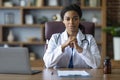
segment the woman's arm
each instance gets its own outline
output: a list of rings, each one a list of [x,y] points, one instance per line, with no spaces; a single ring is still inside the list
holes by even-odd
[[[61,45],[57,45],[56,40],[58,36],[58,34],[53,34],[55,35],[52,35],[51,39],[49,41],[47,49],[43,57],[43,58],[45,65],[47,68],[54,67],[57,63],[61,57],[62,56],[62,52]]]
[[[100,65],[101,58],[100,53],[98,49],[98,47],[95,41],[94,37],[89,35],[90,36],[86,36],[88,37],[89,44],[85,49],[83,46],[83,51],[80,55],[82,58],[86,63],[87,64],[91,67],[94,68],[98,68]]]

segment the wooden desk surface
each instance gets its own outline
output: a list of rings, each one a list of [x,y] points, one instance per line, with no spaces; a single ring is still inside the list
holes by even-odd
[[[101,69],[86,69],[84,70],[91,74],[91,77],[83,78],[78,77],[80,78],[75,77],[77,78],[73,77],[75,78],[68,78],[58,77],[57,74],[57,68],[56,70],[54,69],[43,69],[43,72],[38,74],[32,75],[25,75],[11,74],[0,74],[0,80],[120,80],[120,69],[114,69],[112,70],[112,74],[103,74],[103,70]],[[34,69],[38,69],[42,70],[42,68],[36,67],[38,68],[34,68]],[[75,70],[81,70],[79,69],[72,69]],[[53,71],[53,75],[52,73]]]

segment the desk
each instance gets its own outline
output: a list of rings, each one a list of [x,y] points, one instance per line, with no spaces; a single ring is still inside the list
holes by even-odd
[[[11,74],[0,74],[0,80],[120,80],[120,69],[114,69],[112,70],[112,74],[103,74],[103,70],[101,69],[84,69],[89,73],[90,73],[92,77],[82,78],[67,78],[59,77],[57,76],[57,72],[56,71],[58,70],[52,69],[43,69],[43,71],[43,72],[38,74],[32,75],[25,75]],[[37,69],[42,69],[42,68],[34,68]],[[79,69],[72,69],[75,70],[81,70]],[[54,72],[53,73],[53,74],[50,73]],[[65,68],[64,70],[66,70]]]

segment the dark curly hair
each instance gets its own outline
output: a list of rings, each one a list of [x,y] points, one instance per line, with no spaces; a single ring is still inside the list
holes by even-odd
[[[63,8],[60,14],[63,21],[64,15],[67,11],[71,11],[72,10],[78,13],[80,19],[82,16],[82,12],[80,6],[79,6],[76,4],[72,4]]]

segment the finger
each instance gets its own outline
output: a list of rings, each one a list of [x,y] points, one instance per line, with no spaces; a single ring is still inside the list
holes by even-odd
[[[74,43],[70,43],[69,46],[73,48],[74,47]]]

